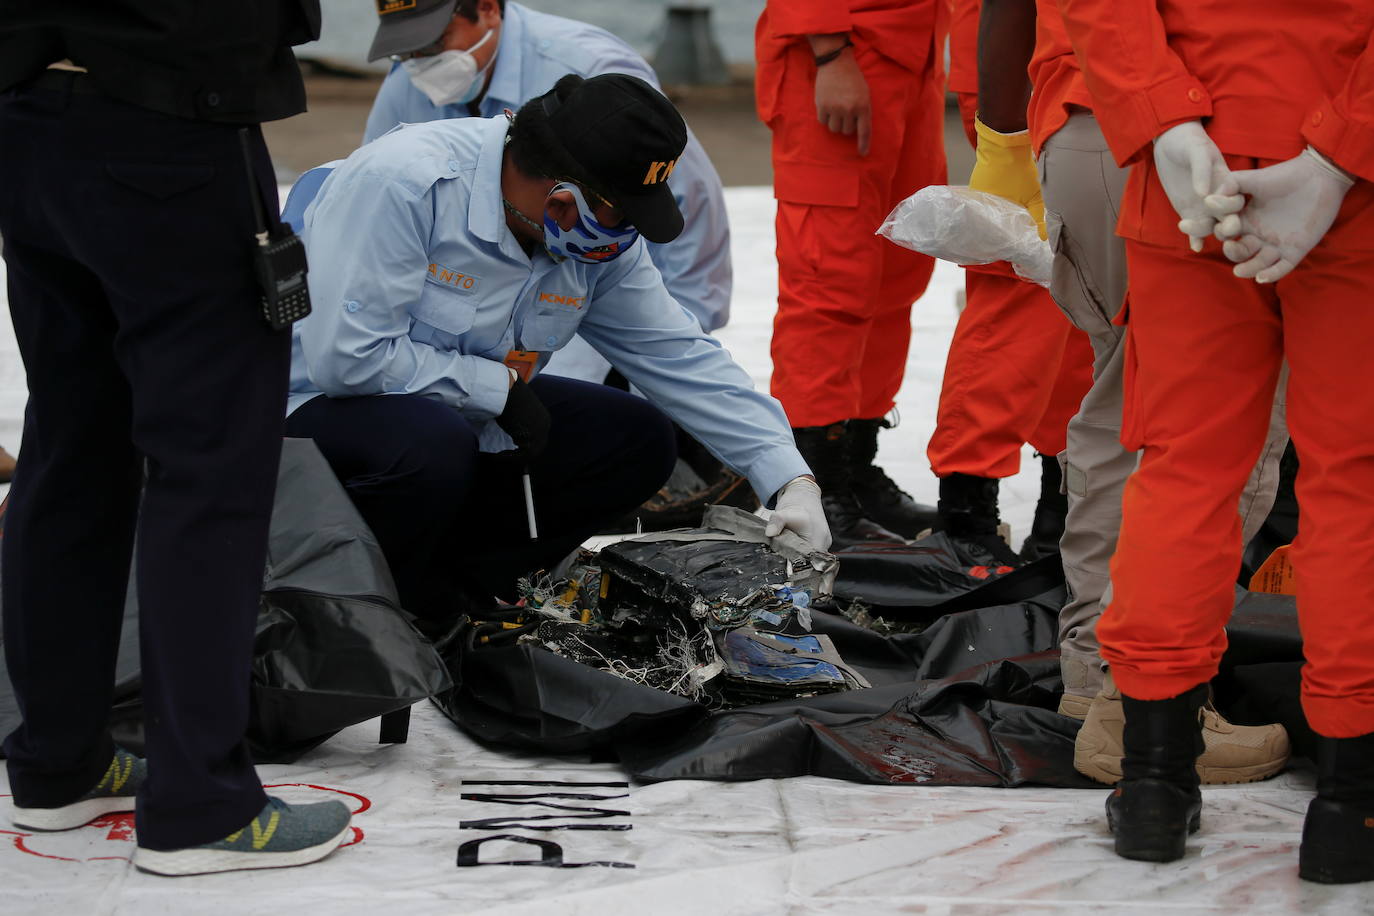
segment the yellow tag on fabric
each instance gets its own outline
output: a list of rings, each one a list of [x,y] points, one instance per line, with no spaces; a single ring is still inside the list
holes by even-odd
[[[1289,555],[1290,545],[1284,545],[1277,548],[1253,575],[1248,586],[1250,591],[1273,594],[1296,595],[1294,571]]]
[[[536,351],[513,349],[508,351],[503,361],[504,365],[514,370],[522,381],[528,383],[540,354]]]

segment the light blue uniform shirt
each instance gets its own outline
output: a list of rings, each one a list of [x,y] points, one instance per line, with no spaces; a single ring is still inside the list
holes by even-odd
[[[504,409],[510,379],[503,360],[511,348],[540,351],[539,366],[578,332],[626,378],[727,465],[747,476],[761,498],[768,501],[785,482],[809,471],[794,444],[785,414],[776,400],[755,390],[748,376],[667,290],[642,241],[608,264],[590,265],[567,259],[557,263],[541,248],[527,256],[506,225],[499,186],[507,118],[443,120],[402,128],[360,148],[330,173],[305,213],[304,239],[309,259],[313,314],[295,325],[288,413],[318,394],[340,397],[404,393],[431,397],[450,404],[476,425],[485,452],[511,448],[509,437],[491,420]]]
[[[507,2],[491,82],[479,105],[482,117],[494,117],[507,108],[517,111],[523,103],[551,89],[560,77],[572,72],[585,78],[611,72],[630,74],[658,87],[657,75],[633,49],[605,30],[578,21],[538,12],[513,2]],[[671,243],[647,245],[671,295],[694,314],[708,332],[724,326],[728,322],[732,280],[728,224],[720,179],[700,143],[689,133],[688,143],[668,182],[684,218],[684,232]],[[385,79],[369,116],[364,139],[368,143],[400,124],[469,117],[467,105],[435,106],[397,64]]]

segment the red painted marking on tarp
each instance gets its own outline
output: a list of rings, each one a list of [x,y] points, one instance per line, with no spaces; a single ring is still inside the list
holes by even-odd
[[[28,847],[25,840],[31,837],[31,834],[25,834],[15,833],[11,831],[0,831],[0,833],[10,834],[14,837],[13,842],[14,847],[18,850],[33,856],[61,861],[75,862],[80,860],[50,854],[41,852]]]
[[[98,828],[108,828],[107,839],[113,841],[135,841],[135,818],[133,812],[122,812],[102,816],[91,822],[87,826]]]
[[[279,784],[264,785],[264,789],[292,787],[309,788],[344,795],[357,800],[360,806],[351,813],[356,815],[369,810],[372,806],[371,800],[360,794],[336,788],[305,783],[285,783]]]

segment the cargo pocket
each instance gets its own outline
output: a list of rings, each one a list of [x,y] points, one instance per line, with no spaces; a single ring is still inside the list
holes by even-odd
[[[1090,274],[1079,266],[1085,262],[1086,254],[1078,245],[1061,218],[1049,219],[1047,214],[1048,241],[1054,254],[1051,275],[1051,292],[1070,322],[1096,340],[1111,336],[1113,323],[1102,293]]]
[[[420,300],[412,309],[412,315],[416,320],[453,338],[463,334],[470,330],[475,322],[477,303],[473,298],[433,284],[426,284]]]
[[[566,345],[577,331],[582,319],[582,312],[566,309],[545,311],[535,310],[526,317],[520,331],[520,342],[528,349],[543,351],[551,351],[559,349]]]
[[[117,161],[106,163],[106,173],[119,184],[159,200],[166,200],[207,184],[214,178],[216,170],[213,165],[202,163],[141,161]]]
[[[845,171],[843,162],[830,164],[778,161],[775,170],[775,196],[778,200],[793,203],[828,206],[851,207],[857,206],[859,197],[859,176],[853,172]]]
[[[794,254],[801,262],[792,266],[818,274],[833,256],[834,233],[852,233],[852,211],[859,203],[859,176],[840,163],[825,164],[783,161],[775,162],[774,188],[778,206],[778,233],[786,237],[787,244],[779,246],[780,269],[787,257]]]

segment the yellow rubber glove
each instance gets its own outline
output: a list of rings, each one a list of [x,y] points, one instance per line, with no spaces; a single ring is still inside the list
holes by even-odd
[[[977,135],[976,162],[969,180],[970,189],[993,194],[1024,206],[1035,220],[1041,239],[1046,239],[1043,201],[1028,131],[1006,134],[992,130],[975,117],[975,128]]]

